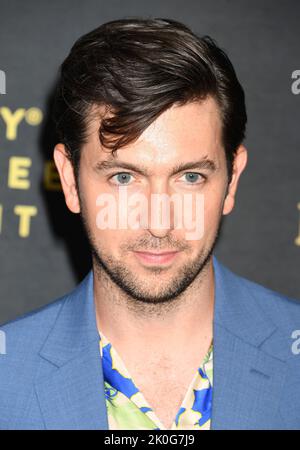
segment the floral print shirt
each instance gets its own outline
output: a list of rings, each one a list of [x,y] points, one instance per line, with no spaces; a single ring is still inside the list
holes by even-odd
[[[99,333],[100,337],[99,344],[103,371],[105,393],[109,430],[164,430],[166,429],[133,381],[122,360],[103,333]],[[205,430],[210,429],[212,401],[213,377],[213,345],[212,343],[201,365],[198,369],[188,389],[181,405],[174,419],[171,430]]]

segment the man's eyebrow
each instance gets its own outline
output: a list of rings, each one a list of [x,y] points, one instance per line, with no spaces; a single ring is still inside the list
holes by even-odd
[[[95,166],[96,171],[99,172],[107,171],[114,168],[125,169],[133,171],[142,175],[149,176],[149,171],[147,167],[142,165],[135,165],[135,164],[119,160],[107,160],[98,162]],[[205,169],[211,172],[216,172],[217,167],[214,161],[206,157],[199,160],[183,163],[179,163],[174,166],[171,171],[171,175],[174,175],[185,170],[200,169]]]
[[[218,169],[214,161],[210,159],[204,158],[203,159],[195,161],[193,161],[185,163],[180,163],[175,166],[172,171],[172,174],[175,174],[185,170],[195,169],[199,169],[201,170],[205,169],[211,171],[209,172],[214,172]]]
[[[100,172],[107,171],[114,168],[126,169],[134,171],[144,175],[145,174],[147,174],[147,168],[143,166],[137,166],[134,164],[127,162],[119,160],[104,160],[106,161],[101,161],[96,164],[95,167],[96,171]]]

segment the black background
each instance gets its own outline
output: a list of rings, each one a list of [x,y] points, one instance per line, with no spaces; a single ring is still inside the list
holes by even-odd
[[[292,73],[300,68],[300,3],[296,0],[282,1],[266,0],[240,1],[220,0],[150,1],[132,0],[122,1],[70,0],[34,1],[0,0],[0,68],[6,72],[6,95],[0,95],[0,202],[2,213],[0,232],[0,319],[1,323],[49,302],[73,288],[89,269],[89,259],[86,243],[80,236],[80,223],[66,210],[61,192],[49,191],[44,188],[44,171],[46,161],[50,160],[55,142],[48,121],[48,105],[59,66],[78,37],[107,21],[127,17],[165,17],[182,21],[200,35],[209,34],[228,53],[246,93],[248,120],[246,145],[249,153],[248,166],[241,178],[234,211],[226,218],[224,228],[216,252],[220,260],[235,272],[289,296],[300,298],[300,242],[295,241],[299,233],[300,177],[299,129],[300,125],[300,96],[292,92]],[[21,120],[15,140],[8,139],[1,110],[4,106],[13,112],[20,108],[39,108],[43,113],[43,120],[37,127]],[[30,189],[13,189],[7,186],[10,158],[17,156],[30,158]],[[14,212],[15,205],[29,205],[37,207],[37,215],[31,219],[30,236],[23,238],[18,235],[19,219]]]

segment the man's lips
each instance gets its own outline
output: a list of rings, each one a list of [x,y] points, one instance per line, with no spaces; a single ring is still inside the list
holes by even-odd
[[[179,252],[180,251],[174,251],[154,252],[150,252],[136,251],[134,252],[137,257],[144,262],[149,263],[162,264],[171,262],[176,256]]]

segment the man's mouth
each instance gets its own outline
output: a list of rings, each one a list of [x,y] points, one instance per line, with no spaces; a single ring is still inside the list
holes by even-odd
[[[169,251],[157,252],[153,252],[135,251],[134,253],[137,257],[141,261],[144,263],[151,264],[166,264],[172,262],[176,256],[179,252],[180,251]]]

